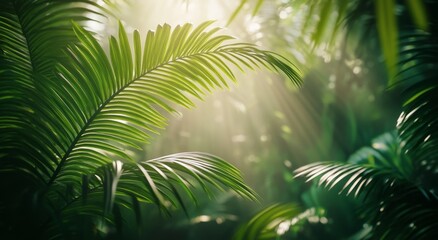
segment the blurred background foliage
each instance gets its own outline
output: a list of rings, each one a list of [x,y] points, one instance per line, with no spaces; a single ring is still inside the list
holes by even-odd
[[[170,219],[153,206],[143,209],[141,228],[134,224],[126,224],[126,237],[139,236],[144,239],[263,239],[359,239],[376,236],[391,239],[401,227],[416,228],[409,219],[401,221],[401,225],[385,225],[383,221],[397,221],[397,214],[382,217],[379,213],[392,206],[399,213],[412,206],[410,210],[424,213],[424,221],[435,222],[436,210],[436,140],[437,133],[436,110],[436,59],[437,49],[436,20],[433,14],[437,6],[436,1],[394,0],[375,1],[369,0],[257,0],[225,1],[177,0],[153,1],[129,0],[106,0],[114,9],[102,25],[90,22],[89,26],[101,40],[117,31],[117,18],[124,23],[127,30],[138,29],[143,32],[165,22],[171,25],[216,19],[215,26],[227,26],[225,32],[286,56],[303,71],[303,87],[298,89],[285,79],[266,73],[240,75],[242,80],[228,91],[221,91],[198,102],[195,110],[180,109],[180,116],[171,118],[169,126],[147,146],[143,158],[148,159],[175,152],[200,151],[211,153],[224,158],[243,172],[245,180],[260,196],[260,204],[240,199],[231,194],[222,194],[213,201],[207,197],[199,199],[199,207],[188,206],[187,213],[175,211]],[[389,199],[388,190],[379,188],[379,194],[352,184],[368,182],[370,175],[389,185],[393,179],[402,179],[397,193],[406,192],[405,180],[415,189],[395,199]],[[430,209],[425,212],[413,203],[417,200]],[[124,213],[127,222],[136,222],[135,216]],[[430,236],[428,227],[418,238]],[[407,208],[395,208],[398,202]],[[306,175],[309,181],[295,176]],[[331,163],[306,165],[322,161]],[[346,185],[343,195],[341,183]]]

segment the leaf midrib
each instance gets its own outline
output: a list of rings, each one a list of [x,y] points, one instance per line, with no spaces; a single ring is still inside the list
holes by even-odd
[[[146,75],[166,65],[168,65],[178,61],[196,56],[201,56],[207,54],[217,53],[224,52],[228,52],[237,48],[224,48],[223,45],[220,49],[216,49],[213,51],[202,52],[188,55],[179,57],[166,62],[162,63],[151,69],[141,74],[115,92],[103,103],[99,106],[93,114],[87,121],[81,129],[81,130],[70,145],[64,156],[60,161],[48,182],[47,183],[48,186],[52,185],[54,181],[55,181],[70,155],[74,150],[76,145],[82,136],[97,116],[113,99],[133,83],[142,78]]]

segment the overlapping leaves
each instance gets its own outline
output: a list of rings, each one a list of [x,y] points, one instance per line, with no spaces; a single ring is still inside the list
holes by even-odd
[[[6,239],[17,238],[16,233],[25,235],[32,233],[36,235],[37,224],[28,224],[31,220],[30,216],[36,216],[44,210],[38,197],[45,191],[41,170],[42,162],[50,160],[53,154],[46,145],[49,141],[45,138],[47,129],[42,128],[45,124],[45,120],[41,119],[39,110],[42,106],[41,96],[38,92],[53,75],[55,63],[66,60],[61,50],[69,43],[78,42],[72,28],[72,20],[82,24],[91,21],[96,22],[101,16],[102,8],[93,1],[85,0],[63,1],[39,0],[4,0],[0,5],[0,77],[1,81],[0,90],[0,130],[1,134],[0,143],[0,186],[2,193],[0,200],[0,220],[1,236]],[[26,231],[19,230],[25,224]],[[34,221],[40,221],[39,217],[35,217]],[[53,138],[57,133],[51,133]]]
[[[22,169],[28,169],[37,164],[40,155],[44,156],[47,152],[35,143],[27,144],[26,141],[42,141],[45,136],[40,136],[39,131],[28,132],[33,128],[39,128],[39,117],[34,108],[36,103],[40,102],[39,97],[35,94],[53,74],[55,62],[66,60],[61,50],[69,43],[77,42],[77,38],[72,30],[71,20],[81,23],[88,21],[95,21],[101,14],[98,6],[95,2],[86,0],[67,1],[50,1],[44,0],[36,1],[14,0],[2,1],[0,9],[0,71],[1,75],[0,100],[0,125],[2,136],[0,142],[2,157],[1,165]],[[38,173],[28,173],[26,177],[30,177],[34,180],[38,179]],[[33,163],[29,165],[19,159],[32,159]]]
[[[120,223],[120,206],[131,208],[139,215],[138,202],[154,203],[164,210],[174,207],[184,207],[186,197],[196,202],[193,187],[200,187],[210,195],[213,188],[219,189],[230,188],[240,195],[251,199],[255,198],[253,193],[244,183],[237,169],[217,157],[200,153],[181,153],[146,161],[140,160],[137,154],[153,133],[166,125],[166,112],[175,112],[174,106],[194,107],[193,97],[202,99],[205,94],[216,88],[227,88],[230,81],[236,81],[234,71],[262,67],[284,74],[297,84],[300,80],[292,64],[280,56],[248,44],[231,43],[223,44],[232,38],[225,35],[216,35],[218,28],[207,30],[211,22],[207,22],[194,29],[190,24],[178,26],[173,30],[166,24],[148,33],[143,45],[139,32],[134,31],[131,42],[121,24],[118,38],[110,37],[109,52],[102,48],[91,34],[75,23],[72,31],[64,36],[64,19],[56,21],[62,12],[83,13],[82,5],[60,5],[37,1],[23,7],[29,14],[16,14],[15,18],[7,11],[17,10],[19,0],[8,5],[8,10],[2,12],[2,33],[5,37],[2,46],[3,80],[9,84],[2,88],[2,110],[8,110],[2,118],[2,127],[7,133],[2,141],[2,171],[25,176],[29,183],[40,187],[31,195],[40,206],[40,211],[48,210],[41,215],[42,221],[35,227],[48,228],[48,237],[68,236],[79,229],[70,224],[69,219],[83,219],[78,215],[99,216],[107,223]],[[39,11],[49,11],[50,17],[34,23],[29,17]],[[60,59],[60,50],[68,42],[69,46]],[[29,26],[20,24],[24,18],[29,19]],[[39,35],[32,32],[48,28]],[[20,26],[26,26],[26,31],[21,31]]]

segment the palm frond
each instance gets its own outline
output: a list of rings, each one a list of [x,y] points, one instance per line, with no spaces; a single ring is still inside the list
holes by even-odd
[[[303,176],[309,181],[316,179],[318,179],[318,185],[326,187],[330,189],[338,185],[343,185],[339,193],[346,191],[346,196],[353,193],[356,197],[365,190],[363,189],[373,189],[371,185],[379,184],[382,177],[382,173],[375,169],[355,164],[346,164],[334,162],[327,162],[325,163],[319,163],[309,164],[299,168],[294,172],[296,173],[295,177],[299,177]]]
[[[222,44],[229,36],[212,36],[218,29],[204,31],[211,23],[207,22],[191,31],[191,25],[177,26],[173,32],[169,25],[159,26],[155,32],[149,32],[142,48],[139,33],[134,31],[132,52],[126,32],[120,24],[119,39],[110,38],[110,54],[109,58],[93,37],[78,25],[74,29],[82,44],[71,46],[67,53],[70,57],[72,65],[58,65],[59,81],[47,88],[46,96],[50,96],[46,106],[40,109],[46,116],[50,116],[47,128],[59,133],[50,146],[60,153],[54,162],[47,162],[45,166],[48,174],[44,179],[51,188],[50,199],[54,199],[68,188],[72,188],[76,196],[87,194],[88,201],[92,196],[104,195],[105,202],[104,215],[111,215],[114,201],[121,201],[122,206],[131,206],[125,200],[134,198],[147,203],[156,203],[163,211],[173,206],[185,206],[180,192],[185,192],[187,196],[196,202],[191,186],[195,181],[209,194],[211,186],[223,190],[223,186],[232,189],[240,195],[254,200],[254,194],[243,182],[238,171],[224,161],[212,156],[198,153],[183,153],[143,162],[136,161],[125,149],[141,149],[140,145],[148,140],[150,133],[165,126],[165,118],[161,111],[174,111],[171,103],[189,107],[195,106],[188,95],[200,98],[207,92],[214,88],[227,87],[229,79],[236,80],[232,71],[228,64],[230,63],[238,68],[263,66],[276,71],[281,71],[294,81],[298,81],[296,72],[286,60],[272,53],[259,50],[253,46],[245,44]],[[66,213],[77,212],[74,207],[67,207]],[[84,185],[84,175],[93,176],[86,178],[89,186]],[[84,207],[79,202],[75,204],[80,208]],[[94,170],[104,168],[98,172]]]
[[[239,171],[234,167],[225,161],[212,155],[194,152],[188,152],[186,153],[179,153],[145,161],[134,164],[126,163],[126,172],[123,176],[120,182],[119,192],[126,195],[134,195],[138,198],[146,202],[151,202],[165,207],[170,204],[172,206],[184,206],[183,198],[180,196],[179,191],[185,193],[192,201],[196,203],[195,193],[190,189],[195,185],[199,185],[207,195],[213,196],[209,186],[212,186],[224,192],[223,186],[232,189],[239,195],[255,200],[255,196],[251,189],[245,185]],[[138,192],[134,194],[131,190],[137,189],[129,184],[137,184],[143,180],[144,186],[142,191],[148,193],[143,195]]]
[[[327,162],[315,163],[304,166],[295,170],[295,177],[306,177],[308,181],[319,179],[318,184],[331,189],[339,185],[345,184],[341,188],[340,193],[346,191],[346,195],[354,193],[354,196],[358,196],[363,192],[367,193],[370,190],[375,190],[377,185],[382,184],[393,183],[399,181],[410,181],[413,183],[418,184],[414,176],[414,169],[410,158],[406,156],[404,147],[396,132],[387,132],[373,139],[371,147],[363,147],[351,155],[347,163],[331,162]]]
[[[110,57],[105,56],[105,52],[88,32],[76,25],[75,31],[82,44],[69,47],[68,53],[71,60],[71,67],[59,64],[59,80],[45,89],[45,96],[51,96],[42,110],[46,116],[52,116],[48,120],[47,132],[57,132],[59,135],[51,140],[51,151],[58,153],[53,163],[46,164],[46,180],[49,185],[67,179],[80,186],[81,174],[90,174],[85,171],[110,162],[117,158],[125,162],[134,162],[125,149],[139,148],[139,144],[147,142],[150,133],[165,126],[165,119],[159,109],[172,112],[171,102],[187,107],[195,106],[187,95],[202,98],[203,94],[217,87],[227,87],[228,83],[222,74],[232,80],[236,80],[227,62],[239,67],[263,66],[276,71],[281,71],[298,83],[299,80],[295,71],[287,61],[272,53],[259,50],[248,44],[235,44],[219,45],[224,41],[231,38],[227,36],[212,36],[218,29],[203,32],[211,22],[206,22],[190,32],[191,25],[178,26],[172,33],[169,25],[159,26],[156,31],[148,33],[142,53],[139,32],[134,33],[134,49],[132,53],[127,34],[120,25],[119,42],[113,36],[110,40]],[[125,137],[129,132],[129,140]]]
[[[250,221],[239,228],[233,237],[233,239],[238,240],[243,239],[247,240],[264,239],[276,239],[280,236],[286,233],[291,225],[295,224],[299,220],[293,220],[301,213],[300,208],[293,204],[275,204],[263,209],[253,217],[252,217]]]
[[[63,204],[52,202],[52,205],[61,207],[56,211],[59,215],[53,217],[60,220],[51,222],[48,229],[56,233],[63,229],[66,222],[70,223],[78,219],[77,212],[95,216],[103,216],[105,221],[114,222],[117,217],[114,213],[114,207],[116,206],[135,211],[135,215],[141,216],[140,209],[134,207],[134,202],[141,203],[155,204],[168,214],[173,209],[177,209],[181,207],[186,211],[187,198],[192,202],[197,203],[197,193],[193,190],[200,188],[209,196],[214,196],[213,188],[224,191],[224,187],[230,188],[243,197],[256,200],[255,193],[244,184],[239,171],[234,167],[225,161],[209,154],[194,152],[178,153],[135,163],[116,161],[99,168],[95,173],[83,177],[83,186],[80,192],[72,193],[75,197]],[[72,228],[68,235],[74,235],[79,233],[80,229]],[[66,199],[70,199],[65,194],[61,194]],[[98,217],[93,221],[101,221]],[[105,201],[102,206],[102,197]],[[56,199],[55,195],[50,199]]]
[[[323,185],[330,189],[337,185],[344,184],[339,193],[346,191],[347,196],[352,193],[356,196],[360,194],[368,185],[378,181],[384,180],[385,176],[393,179],[398,176],[403,179],[411,173],[412,169],[409,168],[409,160],[402,155],[402,149],[400,149],[400,142],[394,132],[383,134],[372,141],[372,146],[361,148],[350,156],[348,163],[330,162],[321,162],[306,165],[295,170],[295,177],[306,177],[308,181],[319,179],[318,185]]]

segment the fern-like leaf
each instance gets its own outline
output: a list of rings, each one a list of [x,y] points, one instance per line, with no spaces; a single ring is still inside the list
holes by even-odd
[[[54,165],[47,165],[46,180],[50,184],[67,177],[71,180],[76,179],[79,185],[81,175],[85,171],[77,171],[78,161],[82,162],[81,169],[85,170],[85,166],[93,167],[110,162],[115,158],[130,162],[131,157],[126,153],[125,149],[139,148],[139,144],[147,141],[150,133],[165,126],[165,119],[156,107],[169,111],[174,111],[169,102],[189,107],[194,106],[188,95],[192,95],[199,98],[212,88],[228,86],[224,76],[236,81],[227,62],[237,66],[264,66],[277,71],[282,71],[293,80],[298,81],[297,75],[288,62],[275,54],[259,50],[250,45],[235,44],[219,45],[231,37],[225,36],[212,36],[218,29],[203,32],[210,23],[206,22],[190,32],[191,24],[178,27],[172,32],[169,25],[159,26],[155,32],[149,32],[142,51],[138,32],[134,32],[134,51],[132,52],[126,33],[120,25],[119,41],[112,37],[110,41],[110,59],[106,56],[104,51],[93,37],[79,26],[74,27],[81,44],[70,47],[68,53],[71,59],[71,67],[58,66],[60,80],[47,88],[48,104],[56,107],[46,108],[46,116],[63,116],[61,124],[54,122],[49,126],[60,135],[52,141],[52,146],[61,149],[61,154]],[[125,137],[129,132],[129,140]]]

